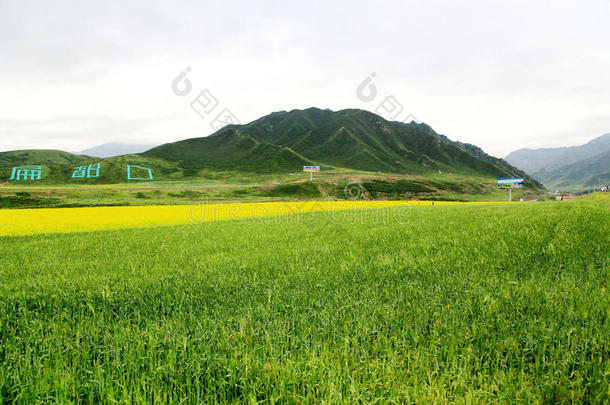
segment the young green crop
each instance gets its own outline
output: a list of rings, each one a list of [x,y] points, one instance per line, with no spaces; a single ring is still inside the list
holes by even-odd
[[[403,207],[215,222],[170,227],[55,235],[0,237],[0,402],[175,403],[251,402],[274,403],[403,403],[483,403],[607,403],[610,399],[609,255],[610,211],[603,201],[504,205]]]

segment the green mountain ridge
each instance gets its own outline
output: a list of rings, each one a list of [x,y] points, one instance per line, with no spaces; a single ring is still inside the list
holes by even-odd
[[[14,151],[0,152],[0,167],[38,165],[47,166],[69,164],[84,162],[92,158],[87,156],[74,154],[58,150],[31,149],[29,150],[18,150]]]
[[[456,146],[462,149],[472,156],[483,161],[498,167],[504,170],[513,176],[531,180],[533,180],[526,172],[512,165],[505,160],[488,155],[482,149],[477,146],[472,144],[455,141],[450,140],[447,136],[436,133],[431,127],[424,123],[418,123],[412,122],[406,125],[414,126],[419,129],[427,132],[442,139],[443,141]]]
[[[291,149],[256,140],[250,136],[242,133],[234,128],[228,128],[214,135],[202,138],[194,138],[163,145],[152,149],[142,154],[144,156],[164,159],[176,163],[181,167],[193,170],[200,169],[235,170],[246,170],[262,172],[294,169],[301,166],[313,163]]]
[[[256,141],[285,150],[283,164],[276,166],[298,171],[303,164],[310,163],[363,171],[422,175],[444,171],[454,173],[473,174],[499,177],[508,176],[518,176],[526,178],[533,185],[540,186],[523,172],[511,166],[503,160],[491,157],[475,146],[451,141],[447,137],[437,134],[429,127],[388,121],[368,111],[349,109],[335,112],[316,108],[276,112],[244,125],[226,127],[209,137],[186,140],[160,146],[144,153],[144,156],[156,157],[178,162],[182,167],[197,161],[200,165],[206,163],[218,167],[227,164],[237,152],[233,145],[240,144],[247,139],[250,145],[254,145]],[[244,160],[231,164],[236,167],[259,167]],[[254,158],[251,162],[269,165],[272,160]]]
[[[370,172],[435,177],[442,173],[456,174],[465,178],[474,177],[492,182],[495,177],[524,177],[529,185],[538,188],[542,186],[503,160],[489,156],[476,146],[452,141],[423,124],[391,122],[367,111],[350,109],[335,112],[316,108],[275,112],[244,125],[230,125],[207,137],[188,139],[159,146],[143,153],[101,159],[55,151],[25,151],[0,153],[0,178],[7,176],[10,165],[41,164],[46,167],[42,182],[53,183],[120,183],[126,181],[126,165],[146,166],[153,170],[155,180],[168,181],[190,179],[204,179],[215,173],[272,174],[301,172],[304,165],[320,165],[324,170]],[[101,177],[94,179],[70,179],[74,165],[102,163]]]

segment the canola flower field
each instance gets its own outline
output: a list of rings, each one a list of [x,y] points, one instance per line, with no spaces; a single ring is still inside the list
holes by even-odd
[[[215,221],[213,217],[184,210],[178,215],[156,213],[167,225],[186,213],[195,219],[182,225],[162,226],[152,218],[129,223],[129,215],[91,214],[89,222],[71,210],[48,216],[76,222],[64,226],[27,221],[31,235],[6,235],[19,230],[13,224],[0,235],[0,403],[160,403],[330,403],[579,403],[608,404],[610,400],[610,204],[605,200],[519,204],[465,204],[372,206],[360,205],[371,209],[318,211]],[[86,225],[96,227],[116,216],[123,218],[112,226],[149,226],[144,228],[86,231]],[[126,210],[137,218],[138,210]]]
[[[304,214],[310,212],[369,209],[402,206],[466,204],[457,202],[401,201],[311,201],[309,202],[277,202],[214,204],[158,206],[124,207],[64,208],[41,209],[0,210],[0,235],[24,235],[42,233],[59,233],[131,228],[186,224],[208,221],[266,217],[274,217],[290,214]],[[495,204],[491,202],[475,202],[467,204]]]

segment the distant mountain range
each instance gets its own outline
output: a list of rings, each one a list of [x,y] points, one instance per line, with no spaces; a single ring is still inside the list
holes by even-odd
[[[476,146],[453,141],[443,135],[438,134],[426,124],[390,122],[368,111],[349,109],[336,112],[314,108],[276,112],[244,125],[230,125],[207,137],[189,139],[159,146],[142,153],[98,159],[74,154],[70,161],[62,152],[58,152],[57,160],[62,156],[62,164],[49,165],[48,181],[58,182],[70,174],[76,162],[101,162],[103,169],[99,178],[87,182],[108,183],[125,181],[125,164],[140,165],[153,169],[156,180],[175,180],[193,178],[207,178],[215,172],[248,173],[278,173],[301,172],[304,165],[319,165],[325,170],[380,172],[391,174],[407,174],[434,177],[442,173],[455,174],[464,179],[477,178],[491,182],[497,177],[524,177],[530,186],[542,187],[525,173],[502,160],[489,156]],[[0,152],[0,162],[12,162],[2,168],[15,164],[40,164],[39,156],[32,152]],[[88,155],[100,154],[99,150],[82,151]],[[5,176],[0,169],[0,178]]]
[[[574,189],[587,188],[610,183],[610,133],[594,139],[584,145],[570,147],[531,149],[521,149],[511,153],[504,158],[507,162],[527,172],[534,178],[543,183],[547,188],[556,189]]]
[[[95,157],[104,158],[130,154],[135,154],[144,152],[154,147],[156,145],[129,144],[121,143],[106,143],[78,152],[79,155],[83,155]]]

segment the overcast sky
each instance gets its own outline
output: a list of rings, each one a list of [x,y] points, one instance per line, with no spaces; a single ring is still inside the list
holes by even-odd
[[[473,143],[498,157],[518,148],[581,144],[610,130],[610,1],[504,1],[482,0],[456,1],[230,1],[54,1],[0,0],[0,151],[27,148],[49,148],[77,151],[106,142],[157,144],[214,133],[210,123],[221,109],[228,108],[243,124],[275,111],[315,106],[329,109],[360,108],[375,111],[390,95],[405,108],[397,120],[412,116],[455,140]],[[189,105],[205,89],[218,100],[218,107],[209,115],[199,116]],[[192,91],[184,97],[173,93],[172,80],[187,68]],[[357,87],[368,78],[372,78],[359,93],[369,97],[358,97]]]

